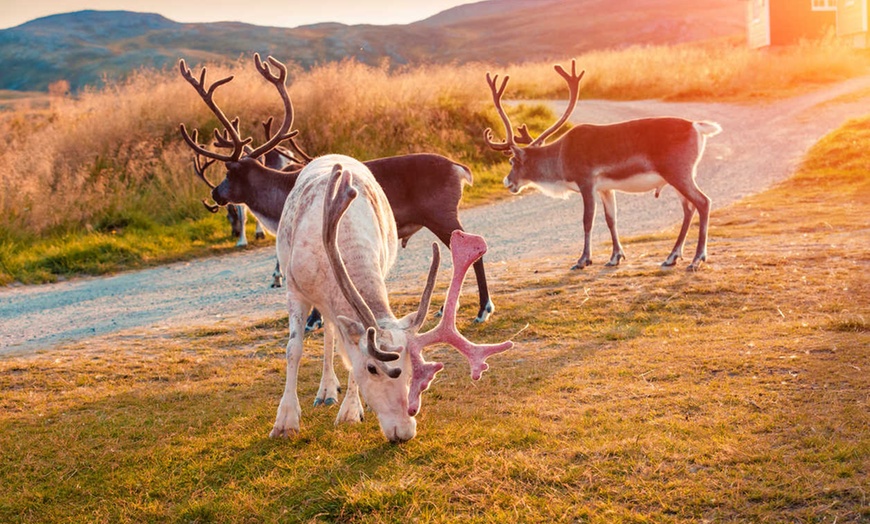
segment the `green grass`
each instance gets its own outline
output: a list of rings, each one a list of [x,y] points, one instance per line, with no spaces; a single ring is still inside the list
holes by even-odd
[[[204,213],[201,218],[187,220],[171,225],[162,225],[148,220],[123,226],[108,225],[97,230],[88,230],[50,234],[40,238],[10,236],[0,241],[0,285],[9,284],[15,281],[26,284],[46,283],[81,275],[100,275],[164,264],[170,262],[224,253],[235,249],[236,239],[231,236],[225,213],[213,214]],[[254,225],[252,220],[248,227],[249,248],[270,245],[273,241],[254,241]]]
[[[516,348],[490,359],[492,369],[472,384],[465,361],[450,349],[434,348],[426,355],[447,365],[425,396],[416,439],[398,446],[386,443],[371,413],[363,424],[332,427],[337,409],[310,406],[319,382],[321,336],[307,337],[299,384],[303,410],[302,433],[290,441],[267,439],[284,382],[285,317],[228,320],[216,327],[132,331],[0,359],[0,522],[652,522],[864,522],[870,519],[870,411],[868,403],[867,349],[870,345],[870,231],[863,217],[870,216],[869,119],[850,122],[815,146],[797,176],[773,189],[713,213],[709,262],[697,273],[660,270],[658,260],[634,259],[613,270],[596,264],[582,272],[567,272],[565,261],[527,260],[492,266],[490,280],[498,310],[488,324],[459,326],[473,340],[497,341],[515,335]],[[414,309],[419,288],[390,290],[398,313]],[[651,251],[667,253],[673,237],[647,238]],[[475,301],[466,300],[459,318],[472,318]]]

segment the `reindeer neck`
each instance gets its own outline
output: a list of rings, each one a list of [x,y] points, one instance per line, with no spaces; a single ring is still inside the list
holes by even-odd
[[[277,230],[286,198],[295,185],[299,173],[289,173],[262,166],[252,178],[250,186],[257,189],[248,197],[246,204],[253,214],[273,233]]]
[[[534,166],[536,180],[542,183],[554,182],[559,182],[563,179],[562,170],[562,160],[559,153],[563,145],[561,141],[555,143],[539,147],[531,148],[527,149],[528,159],[527,165]]]

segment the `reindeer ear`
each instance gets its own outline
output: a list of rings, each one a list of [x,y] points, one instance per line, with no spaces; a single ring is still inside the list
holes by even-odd
[[[339,315],[337,324],[342,334],[349,339],[355,344],[359,344],[360,339],[364,335],[366,331],[362,323],[347,317]]]
[[[417,312],[411,313],[405,316],[398,320],[398,327],[401,329],[406,331],[413,326],[417,316]]]

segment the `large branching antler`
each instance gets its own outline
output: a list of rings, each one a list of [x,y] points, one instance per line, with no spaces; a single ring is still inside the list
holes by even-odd
[[[425,333],[409,336],[407,345],[414,375],[409,394],[409,414],[416,414],[420,406],[422,392],[426,390],[434,376],[443,366],[439,363],[426,363],[422,356],[422,350],[427,346],[439,343],[446,343],[452,346],[465,356],[470,364],[472,380],[478,380],[489,367],[485,360],[491,355],[505,351],[513,347],[513,341],[508,341],[497,344],[477,344],[470,341],[461,334],[456,327],[456,313],[463,280],[471,265],[485,253],[487,248],[485,241],[482,237],[457,230],[452,233],[450,245],[453,262],[453,276],[447,292],[443,315],[436,327]],[[421,313],[425,309],[422,301],[415,320],[422,324]],[[434,259],[429,279],[434,282],[434,271],[437,267]],[[438,246],[433,244],[436,253]],[[425,305],[428,309],[428,298]]]
[[[377,319],[352,281],[340,253],[337,242],[339,224],[344,214],[352,202],[358,195],[357,189],[352,186],[352,174],[348,171],[343,170],[341,164],[336,164],[329,179],[323,212],[323,243],[336,280],[344,296],[357,315],[358,319],[366,329],[378,329]],[[368,349],[370,354],[379,361],[384,362],[396,360],[401,356],[397,353],[381,351],[376,342],[370,341]],[[397,371],[381,366],[383,371],[391,377]]]
[[[504,142],[495,142],[493,139],[493,132],[491,128],[486,128],[484,132],[484,140],[489,147],[497,151],[509,151],[511,147],[515,145],[512,129],[512,125],[501,103],[501,99],[503,95],[510,77],[506,75],[499,87],[496,87],[498,79],[498,75],[493,76],[487,71],[486,79],[491,91],[495,107],[505,127],[506,137]]]
[[[310,156],[299,146],[294,137],[286,139],[299,157],[296,156],[285,148],[276,148],[275,151],[293,164],[298,167],[303,167],[312,161],[313,157]],[[274,118],[270,116],[268,120],[262,123],[264,129],[264,133],[267,141],[272,138],[271,127]]]
[[[509,349],[514,345],[511,341],[495,344],[479,344],[473,343],[464,337],[456,328],[456,313],[458,308],[459,298],[464,278],[472,264],[482,257],[487,249],[486,243],[482,236],[470,234],[460,230],[455,230],[452,234],[450,243],[454,269],[452,279],[447,291],[447,296],[444,306],[444,313],[437,326],[431,330],[419,336],[423,346],[444,342],[453,346],[468,359],[471,370],[471,379],[478,380],[482,374],[489,366],[485,361],[489,356]]]
[[[237,161],[253,139],[249,137],[242,139],[240,135],[239,118],[229,119],[214,100],[214,94],[217,88],[230,82],[235,77],[231,76],[215,81],[211,86],[206,87],[206,68],[202,69],[198,81],[193,75],[182,58],[179,62],[179,68],[182,75],[194,88],[222,125],[223,131],[214,130],[215,146],[233,151],[228,155],[214,152],[199,144],[196,131],[192,134],[188,133],[184,124],[180,125],[181,133],[184,140],[196,153],[211,159],[224,162]],[[254,59],[257,70],[265,79],[276,87],[284,107],[284,117],[278,130],[273,136],[267,128],[267,141],[246,154],[256,159],[272,150],[283,141],[290,140],[294,148],[307,159],[306,164],[311,159],[292,141],[299,131],[291,130],[294,118],[292,103],[286,88],[287,70],[285,65],[270,55],[266,62],[262,61],[259,54],[255,54]],[[273,66],[278,72],[272,71]]]
[[[254,56],[256,68],[264,78],[275,86],[284,105],[284,118],[278,131],[263,144],[250,153],[250,157],[257,158],[272,150],[283,141],[291,139],[297,135],[298,131],[290,131],[294,118],[294,113],[291,101],[286,87],[287,69],[285,65],[270,55],[264,64],[257,52]],[[272,65],[279,71],[274,75],[271,69]]]
[[[530,147],[534,147],[542,145],[547,138],[559,129],[568,119],[574,110],[579,94],[579,83],[586,71],[581,71],[579,75],[576,72],[576,60],[572,58],[571,69],[570,76],[561,65],[554,66],[555,71],[565,80],[569,87],[569,102],[567,107],[560,119],[546,130],[536,139],[530,143]]]
[[[231,121],[214,101],[214,94],[217,88],[230,82],[235,77],[231,76],[215,81],[209,88],[205,87],[207,69],[203,67],[198,82],[182,58],[179,62],[179,67],[181,74],[194,88],[206,104],[210,108],[224,128],[223,135],[216,128],[214,132],[216,143],[221,147],[227,147],[232,149],[231,155],[225,155],[213,152],[198,143],[198,138],[195,130],[193,136],[188,133],[184,124],[180,124],[181,135],[187,144],[198,154],[214,160],[225,162],[236,161],[240,158],[245,145],[251,142],[252,138],[241,139],[238,130],[238,118]]]
[[[211,159],[203,161],[201,155],[195,153],[193,160],[193,167],[197,176],[207,184],[210,189],[214,190],[216,187],[205,175],[205,171],[215,160]],[[215,203],[213,204],[208,202],[207,199],[203,199],[202,202],[206,209],[215,214],[221,207]],[[194,129],[193,139],[196,141],[198,132]]]
[[[487,72],[486,79],[491,91],[495,107],[505,127],[506,133],[506,138],[504,142],[497,142],[493,140],[493,133],[491,128],[487,128],[484,132],[484,140],[491,149],[504,152],[509,152],[511,148],[519,144],[529,145],[531,147],[541,146],[547,138],[557,131],[568,120],[574,109],[579,95],[579,83],[586,71],[581,71],[579,76],[576,72],[576,60],[572,60],[571,73],[567,73],[561,65],[553,66],[557,73],[564,78],[569,87],[569,102],[567,108],[559,120],[542,133],[537,139],[532,138],[525,123],[517,128],[517,138],[514,135],[510,121],[501,103],[503,95],[510,77],[506,75],[501,84],[497,87],[498,74],[493,77]]]

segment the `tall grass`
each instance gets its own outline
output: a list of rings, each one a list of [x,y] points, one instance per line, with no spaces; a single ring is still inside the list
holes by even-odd
[[[795,46],[757,50],[748,48],[742,39],[727,39],[710,42],[667,46],[635,46],[624,49],[592,51],[577,58],[577,67],[587,70],[581,85],[581,98],[628,99],[701,100],[735,102],[741,103],[789,96],[822,85],[870,73],[870,54],[865,50],[856,49],[842,41],[830,37],[816,41],[805,41]],[[564,82],[553,72],[551,63],[535,63],[506,68],[505,72],[511,75],[511,91],[522,98],[563,98],[566,92]],[[567,66],[570,62],[570,56],[561,62]]]
[[[7,143],[0,156],[0,283],[37,278],[21,276],[19,254],[39,243],[69,236],[151,231],[205,218],[198,200],[207,195],[207,188],[191,174],[190,152],[180,139],[177,128],[180,121],[208,136],[219,123],[177,71],[142,70],[102,89],[87,90],[73,98],[53,97],[49,106],[29,109],[19,103],[16,110],[0,113],[0,133]],[[484,127],[500,128],[483,77],[486,70],[512,76],[508,97],[524,99],[564,98],[565,84],[548,63],[530,63],[497,68],[484,64],[406,67],[369,66],[349,61],[322,65],[306,72],[291,66],[290,90],[304,147],[313,154],[340,152],[365,159],[396,154],[427,151],[444,154],[473,167],[477,185],[468,192],[470,203],[490,200],[504,169],[502,156],[487,150],[480,138]],[[868,72],[869,56],[830,39],[781,50],[755,51],[733,41],[675,46],[640,47],[589,53],[578,58],[578,66],[588,70],[580,88],[582,97],[627,99],[649,98],[747,101],[781,96]],[[229,64],[209,65],[209,82],[233,74],[234,81],[218,90],[217,101],[229,115],[242,116],[242,132],[262,141],[261,122],[283,110],[273,86],[260,77],[248,58]],[[528,123],[533,132],[550,124],[555,118],[541,106],[526,105],[514,120]],[[55,271],[44,268],[36,273],[50,276]],[[213,168],[215,180],[221,176],[220,168]]]
[[[138,215],[153,217],[157,222],[174,221],[199,214],[198,200],[206,189],[191,173],[189,149],[181,142],[177,129],[180,122],[209,134],[218,123],[190,86],[174,71],[141,70],[125,81],[100,90],[86,91],[74,99],[57,99],[47,111],[4,113],[0,125],[10,144],[0,154],[5,169],[0,174],[1,231],[21,230],[40,235],[55,230],[111,228]],[[374,68],[351,62],[327,65],[295,77],[291,92],[297,113],[296,127],[303,130],[301,142],[312,153],[339,151],[364,158],[416,151],[438,151],[466,160],[481,158],[481,147],[465,138],[488,124],[484,117],[474,112],[479,95],[470,86],[471,74],[462,75],[448,67],[390,73],[386,67]],[[229,115],[242,115],[242,132],[263,139],[260,124],[270,115],[280,115],[280,100],[273,87],[261,78],[247,59],[228,66],[209,66],[209,82],[233,74],[236,80],[218,91],[218,102]]]

